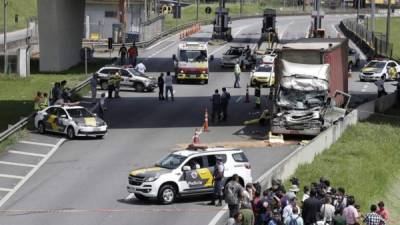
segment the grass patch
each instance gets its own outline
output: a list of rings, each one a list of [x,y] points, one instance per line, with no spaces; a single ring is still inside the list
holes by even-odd
[[[8,32],[20,29],[26,28],[27,26],[27,21],[28,19],[33,17],[37,17],[37,0],[8,0],[7,15],[7,30]],[[3,1],[1,1],[0,6],[1,13],[0,14],[0,22],[1,26],[0,31],[3,32],[4,15],[3,12]],[[18,15],[18,23],[15,22],[15,15]]]
[[[175,20],[171,14],[165,17],[164,26],[165,29],[169,29],[174,27],[178,24],[179,25],[188,23],[196,21],[196,17],[197,9],[196,4],[195,4],[182,8],[182,14],[181,19]],[[255,3],[245,3],[243,6],[243,15],[253,15],[259,13],[263,13],[264,8],[277,8],[282,7],[282,2],[275,0],[270,0],[268,1],[263,1],[259,4]],[[199,20],[213,20],[215,16],[215,10],[218,6],[218,4],[199,4]],[[229,3],[225,5],[229,10],[229,14],[232,18],[232,16],[239,16],[240,8],[239,4],[233,3]],[[205,12],[206,7],[212,7],[212,14],[206,14]],[[289,7],[284,10],[289,10],[294,9]],[[291,4],[286,4],[289,6]]]
[[[391,27],[390,32],[391,30],[390,37],[391,43],[393,43],[393,58],[400,60],[400,41],[399,43],[400,37],[400,17],[392,17],[391,20]],[[376,18],[376,23],[375,28],[376,32],[378,32],[386,34],[386,18]]]
[[[333,187],[344,187],[347,193],[355,196],[357,203],[361,205],[363,212],[368,212],[370,204],[393,197],[385,195],[395,186],[400,184],[400,178],[394,182],[393,175],[400,173],[399,154],[400,139],[398,135],[400,132],[400,107],[398,106],[386,112],[393,116],[375,115],[366,121],[349,127],[338,141],[322,154],[318,155],[311,164],[301,165],[296,171],[294,176],[299,178],[303,185],[308,185],[312,182],[318,181],[321,176],[329,178]],[[393,217],[398,218],[400,210],[395,210],[389,207]],[[400,189],[398,185],[396,191]],[[398,205],[395,209],[399,209]]]
[[[0,142],[0,153],[2,152],[9,146],[16,143],[19,140],[23,138],[27,135],[27,131],[23,129],[11,135],[7,138],[4,141]]]

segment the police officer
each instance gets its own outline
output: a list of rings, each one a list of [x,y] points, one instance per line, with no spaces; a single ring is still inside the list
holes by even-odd
[[[221,112],[221,97],[219,93],[218,89],[216,89],[214,94],[213,95],[211,99],[212,103],[212,111],[211,120],[214,124],[215,120],[215,115],[217,115],[218,119],[219,122],[221,118],[220,110]]]
[[[260,82],[256,81],[255,88],[255,107],[256,109],[260,109],[261,107],[261,86]]]
[[[114,76],[110,74],[107,76],[109,77],[108,82],[108,98],[112,98],[112,94],[115,89],[114,82]]]
[[[224,165],[220,156],[217,156],[216,159],[216,164],[214,168],[213,174],[214,196],[212,200],[209,204],[209,205],[222,206],[223,191],[223,187],[224,169]],[[218,203],[219,204],[215,205],[215,200],[218,199]]]
[[[120,88],[120,83],[122,79],[119,73],[120,72],[116,72],[114,76],[113,74],[113,80],[115,91],[115,98],[120,98],[119,94]]]

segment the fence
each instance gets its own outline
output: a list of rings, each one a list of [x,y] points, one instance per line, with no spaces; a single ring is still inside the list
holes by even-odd
[[[393,50],[393,44],[391,43],[387,43],[386,40],[386,35],[381,33],[375,32],[368,29],[368,25],[367,27],[362,24],[356,22],[358,21],[350,19],[346,19],[342,21],[342,23],[349,32],[347,33],[350,35],[349,39],[354,39],[350,36],[356,36],[373,50],[374,57],[375,55],[382,56],[390,58],[392,58]]]

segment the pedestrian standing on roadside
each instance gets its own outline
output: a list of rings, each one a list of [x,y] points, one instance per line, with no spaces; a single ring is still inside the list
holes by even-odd
[[[290,225],[294,224],[299,225],[303,225],[304,223],[304,222],[302,218],[299,214],[299,209],[296,207],[292,209],[292,214],[285,219],[284,220],[284,224],[286,225]]]
[[[115,89],[114,83],[114,79],[113,74],[112,76],[109,72],[108,77],[108,98],[111,99],[112,97],[113,92]]]
[[[221,102],[222,115],[222,119],[223,121],[227,121],[228,113],[228,108],[229,102],[231,98],[231,96],[229,92],[228,93],[225,87],[222,88],[222,89]]]
[[[328,224],[331,224],[333,221],[334,214],[335,212],[335,208],[331,203],[331,196],[330,198],[327,194],[324,199],[324,203],[321,207],[320,212],[322,216],[324,221]]]
[[[225,170],[223,162],[221,157],[217,156],[216,159],[216,164],[214,168],[213,177],[214,181],[213,186],[214,184],[214,195],[212,201],[208,205],[222,206],[223,190],[223,186],[224,170]],[[218,200],[218,204],[216,205],[215,205],[215,201]]]
[[[255,91],[254,96],[255,94],[255,108],[257,109],[261,109],[261,86],[260,82],[256,81],[255,86]]]
[[[158,82],[159,94],[159,100],[164,100],[164,75],[162,72],[158,78]]]
[[[43,97],[42,101],[39,105],[40,110],[42,110],[48,107],[49,106],[49,102],[48,93],[43,93]]]
[[[304,201],[310,197],[310,190],[308,186],[307,185],[303,187],[303,197],[301,202],[304,203]]]
[[[211,122],[214,123],[216,115],[217,115],[218,119],[219,122],[221,118],[220,110],[221,108],[221,97],[219,93],[218,89],[216,89],[214,94],[213,94],[211,99],[212,105],[212,109]]]
[[[239,62],[239,60],[237,60],[235,65],[234,68],[234,75],[235,77],[234,88],[240,88],[240,78],[241,70]]]
[[[370,213],[368,213],[365,217],[363,221],[366,225],[385,225],[386,223],[385,219],[380,216],[377,212],[377,206],[373,204],[370,208]]]
[[[243,225],[243,214],[241,212],[237,212],[234,216],[233,214],[233,217],[229,218],[227,224],[228,225]]]
[[[378,207],[379,207],[377,212],[380,216],[387,221],[389,221],[389,214],[387,210],[388,209],[385,209],[384,203],[385,202],[381,201],[378,203]]]
[[[384,85],[385,81],[384,82],[385,77],[384,76],[379,80],[378,80],[373,83],[377,86],[378,90],[378,98],[382,96],[387,95],[387,91],[386,93]]]
[[[167,71],[167,75],[165,79],[165,98],[168,102],[168,92],[170,92],[172,101],[174,101],[173,84],[173,79],[170,73],[170,71]]]
[[[321,207],[321,203],[320,200],[317,199],[317,191],[314,189],[316,188],[311,188],[310,192],[310,196],[308,199],[304,201],[303,208],[302,217],[304,220],[305,225],[312,225],[316,223],[317,221],[317,214],[318,214]]]
[[[239,176],[236,174],[234,174],[231,180],[226,184],[224,195],[225,193],[225,201],[228,205],[229,211],[229,217],[233,217],[235,214],[239,212],[240,208],[240,196],[243,190],[243,188],[239,182]]]
[[[39,90],[37,93],[37,94],[34,99],[34,110],[35,112],[40,111],[40,104],[41,104],[43,100],[42,94]]]
[[[105,93],[102,93],[100,97],[99,104],[99,117],[104,120],[104,112],[106,111],[105,100],[106,96],[105,98]]]
[[[91,90],[92,100],[93,104],[95,102],[97,93],[97,75],[98,74],[94,73],[90,81]]]
[[[142,61],[141,61],[135,66],[135,70],[136,70],[142,74],[145,74],[146,70],[147,70],[145,65],[144,65]]]
[[[121,65],[125,65],[126,64],[126,60],[127,54],[128,52],[126,47],[125,44],[122,44],[121,48],[119,50],[120,61]]]
[[[138,55],[138,51],[135,41],[134,41],[132,45],[128,50],[129,64],[133,67],[137,66],[136,65],[136,60]]]
[[[353,196],[349,196],[347,200],[348,205],[343,211],[343,216],[344,216],[346,220],[346,224],[349,225],[354,225],[359,222],[358,221],[359,217],[360,217],[358,212],[354,205],[355,205],[355,201]]]
[[[119,72],[117,72],[113,75],[113,79],[115,91],[115,98],[120,98],[119,94],[120,88],[120,83],[122,79],[121,76]]]
[[[58,82],[57,81],[54,85],[54,86],[51,92],[52,96],[51,103],[53,106],[57,100],[61,98],[62,93],[61,88],[61,84]]]

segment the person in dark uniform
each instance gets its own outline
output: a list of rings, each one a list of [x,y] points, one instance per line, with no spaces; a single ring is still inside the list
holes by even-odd
[[[222,116],[222,120],[225,121],[227,120],[228,114],[228,108],[229,102],[231,97],[229,91],[228,93],[225,87],[223,87],[222,90],[221,100]]]
[[[159,100],[163,100],[165,99],[164,96],[164,77],[163,79],[164,74],[162,72],[158,78],[158,82],[159,94]]]
[[[256,109],[260,109],[261,107],[261,86],[260,82],[256,81],[255,88],[255,107]]]
[[[222,158],[217,156],[216,159],[216,164],[214,168],[213,175],[214,195],[212,201],[208,204],[211,205],[215,205],[215,203],[216,199],[218,199],[218,204],[216,204],[216,206],[222,206],[223,191],[223,187],[224,169],[224,165],[222,159]]]
[[[219,93],[218,89],[216,89],[214,94],[213,95],[211,99],[212,103],[212,111],[211,120],[214,124],[215,120],[215,115],[217,115],[218,119],[219,122],[221,118],[220,112],[221,106],[221,97]]]

